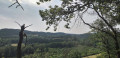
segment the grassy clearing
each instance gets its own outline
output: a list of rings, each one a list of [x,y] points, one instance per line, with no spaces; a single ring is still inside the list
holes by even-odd
[[[11,46],[17,46],[17,44],[11,44]]]
[[[101,54],[97,54],[95,55],[88,56],[86,57],[82,57],[85,58],[98,58],[96,57],[100,55]]]
[[[17,43],[13,44],[10,45],[16,47],[17,45]],[[23,44],[22,42],[22,46],[25,46],[24,42]]]

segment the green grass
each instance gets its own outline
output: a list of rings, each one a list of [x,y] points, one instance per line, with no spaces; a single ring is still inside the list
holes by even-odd
[[[88,56],[86,57],[82,57],[85,58],[98,58],[96,57],[100,55],[101,54],[97,54],[95,55]]]

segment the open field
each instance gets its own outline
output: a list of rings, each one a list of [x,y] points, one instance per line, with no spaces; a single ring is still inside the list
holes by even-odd
[[[86,57],[82,57],[85,58],[98,58],[96,57],[100,55],[101,54],[97,54],[95,55],[88,56]]]
[[[10,45],[15,47],[16,45],[17,47],[17,43],[13,44]],[[25,46],[24,42],[22,45],[23,46]]]

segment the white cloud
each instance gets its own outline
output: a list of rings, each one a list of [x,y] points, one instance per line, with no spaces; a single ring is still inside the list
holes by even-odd
[[[38,0],[21,0],[22,2],[22,3],[26,4],[24,3],[35,4],[36,6],[36,2],[40,1]]]

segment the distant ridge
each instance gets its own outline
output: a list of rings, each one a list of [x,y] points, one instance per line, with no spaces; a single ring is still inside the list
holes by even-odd
[[[82,37],[82,38],[87,37],[91,35],[91,33],[79,34],[71,34],[59,32],[56,33],[44,32],[31,31],[25,30],[24,32],[28,35],[34,35],[45,36],[49,36],[47,35],[52,36],[67,36],[65,35],[69,36],[73,36]],[[8,29],[4,28],[6,29],[0,29],[0,37],[16,37],[14,36],[18,37],[19,33],[20,30],[18,29]]]

